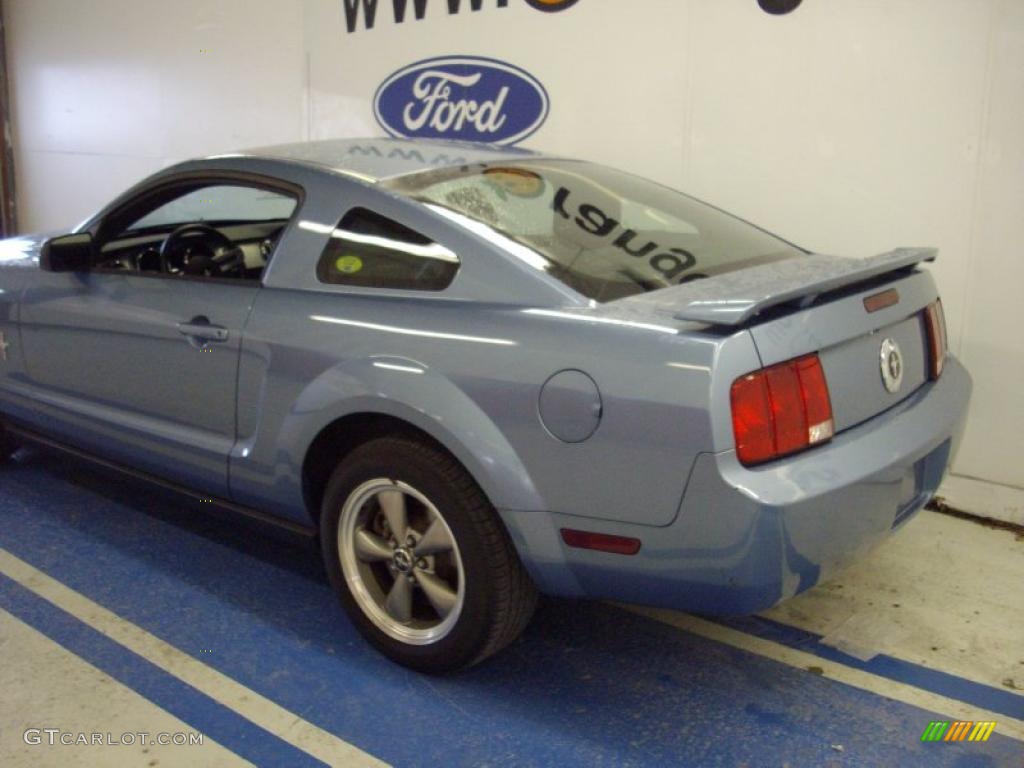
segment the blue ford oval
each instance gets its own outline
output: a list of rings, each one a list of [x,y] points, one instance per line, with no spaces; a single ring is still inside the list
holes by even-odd
[[[393,136],[461,140],[503,145],[516,144],[534,133],[546,120],[549,104],[547,93],[539,81],[524,70],[513,65],[488,58],[468,56],[454,56],[429,59],[408,66],[394,73],[379,87],[374,100],[375,115],[382,127]]]

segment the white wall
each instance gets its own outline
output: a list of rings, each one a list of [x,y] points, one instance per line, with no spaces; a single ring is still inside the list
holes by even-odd
[[[753,0],[582,0],[562,13],[539,13],[522,0],[484,1],[482,10],[449,16],[444,0],[429,0],[426,16],[393,24],[389,0],[380,0],[375,29],[346,33],[342,0],[270,2],[6,0],[7,41],[12,80],[21,223],[25,230],[58,227],[78,221],[130,182],[174,159],[274,141],[380,133],[370,105],[376,86],[397,68],[432,55],[471,54],[500,58],[525,68],[543,82],[552,98],[551,116],[526,145],[601,160],[679,186],[816,250],[853,255],[876,253],[900,245],[938,245],[942,254],[935,270],[947,309],[952,345],[975,376],[976,390],[967,433],[946,492],[954,505],[1024,522],[1024,343],[1016,331],[1017,289],[1024,281],[1024,4],[1018,0],[809,0],[789,16],[768,17]]]
[[[301,139],[304,131],[305,76],[300,3],[277,0],[261,3],[238,0],[156,2],[152,0],[14,0],[4,4],[13,117],[20,229],[28,231],[65,227],[84,219],[125,187],[173,161],[254,144]]]

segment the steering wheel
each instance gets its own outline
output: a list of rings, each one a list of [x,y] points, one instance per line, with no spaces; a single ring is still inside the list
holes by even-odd
[[[180,270],[188,275],[222,277],[238,275],[244,268],[245,258],[243,250],[217,229],[204,223],[190,223],[177,228],[167,236],[161,245],[159,252],[161,272],[172,273],[172,269],[179,269],[173,262],[181,251]]]

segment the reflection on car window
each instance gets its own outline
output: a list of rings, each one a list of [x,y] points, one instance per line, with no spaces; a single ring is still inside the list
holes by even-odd
[[[98,240],[100,256],[95,265],[96,269],[152,276],[171,276],[187,278],[211,278],[259,281],[279,239],[298,204],[298,194],[244,183],[212,183],[208,181],[190,181],[158,188],[142,195],[103,222]]]
[[[427,204],[454,212],[453,220],[470,219],[533,251],[529,262],[595,301],[607,301],[761,263],[795,257],[803,251],[755,227],[685,195],[632,175],[589,163],[558,160],[524,160],[500,165],[479,164],[433,170],[394,179],[385,185]]]
[[[366,209],[356,208],[348,212],[334,230],[318,264],[317,275],[321,282],[354,286],[432,291],[442,290],[450,285],[459,267],[458,257],[449,250],[401,224]]]
[[[209,221],[222,222],[241,222],[279,220],[288,220],[295,206],[295,199],[269,190],[248,186],[226,185],[215,185],[197,189],[174,199],[147,213],[128,227],[128,231],[179,224]]]

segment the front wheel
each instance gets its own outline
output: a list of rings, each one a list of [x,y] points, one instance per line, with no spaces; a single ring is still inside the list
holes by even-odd
[[[469,666],[500,650],[517,637],[528,622],[536,601],[536,591],[495,511],[471,477],[451,456],[427,443],[403,436],[376,439],[354,450],[335,471],[328,484],[321,514],[321,541],[327,572],[347,614],[366,639],[394,661],[423,672],[446,672]]]

